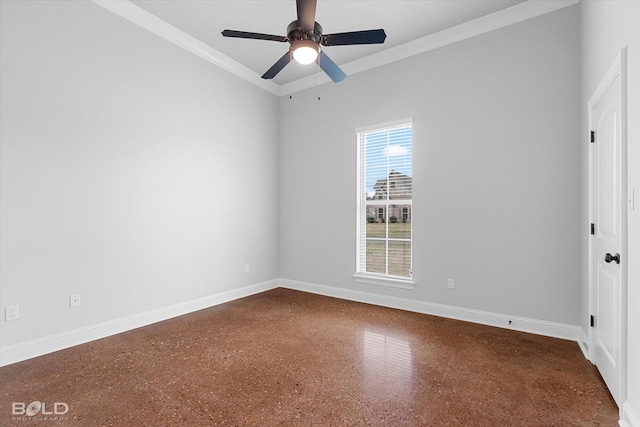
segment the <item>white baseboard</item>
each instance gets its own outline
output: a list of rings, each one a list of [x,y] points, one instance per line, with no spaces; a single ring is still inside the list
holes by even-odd
[[[622,427],[640,427],[640,417],[638,417],[631,407],[628,401],[623,404],[622,409],[622,417],[618,424]]]
[[[589,344],[590,342],[588,333],[586,332],[581,328],[579,328],[579,337],[578,342],[579,346],[582,351],[584,356],[587,360],[591,361],[591,359],[589,351]]]
[[[577,326],[508,315],[421,301],[372,293],[350,289],[322,285],[306,282],[284,279],[280,279],[280,287],[287,288],[349,300],[432,315],[466,321],[530,333],[575,341],[579,340],[579,327]]]
[[[4,366],[81,344],[172,318],[262,292],[278,287],[279,280],[272,280],[226,291],[189,301],[109,321],[72,330],[0,348],[0,366]]]
[[[576,326],[457,307],[355,290],[286,279],[278,279],[255,284],[215,294],[201,298],[109,321],[56,334],[0,348],[0,366],[4,366],[137,328],[269,290],[279,287],[297,290],[354,301],[461,320],[492,326],[581,342],[580,328]],[[630,424],[634,427],[640,427],[638,424]],[[634,419],[632,412],[630,419]]]

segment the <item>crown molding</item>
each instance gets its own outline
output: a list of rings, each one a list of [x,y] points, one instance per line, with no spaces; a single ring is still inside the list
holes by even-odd
[[[580,0],[529,0],[508,8],[408,42],[340,66],[347,75],[352,75],[394,62],[470,38],[520,22],[578,4]],[[308,76],[280,86],[273,81],[262,79],[259,74],[222,53],[127,0],[90,0],[94,3],[129,21],[226,70],[254,85],[277,96],[284,96],[311,88],[331,81],[325,74]]]
[[[375,68],[467,39],[536,17],[578,4],[581,0],[556,0],[552,1],[540,0],[529,0],[508,8],[440,31],[345,64],[340,66],[348,76]],[[330,82],[329,77],[323,74],[318,78],[315,74],[280,86],[280,96],[287,95]]]
[[[279,87],[275,82],[262,79],[257,73],[199,40],[127,0],[90,0],[95,4],[141,27],[223,69],[230,72],[252,84],[275,95],[279,95],[280,91]]]

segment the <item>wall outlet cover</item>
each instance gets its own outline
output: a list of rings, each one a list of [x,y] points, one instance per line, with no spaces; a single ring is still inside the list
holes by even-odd
[[[80,307],[80,294],[73,294],[75,295],[70,295],[69,300],[69,307],[71,308],[75,308]]]
[[[19,320],[19,306],[17,305],[13,305],[11,306],[6,306],[5,309],[5,321]]]

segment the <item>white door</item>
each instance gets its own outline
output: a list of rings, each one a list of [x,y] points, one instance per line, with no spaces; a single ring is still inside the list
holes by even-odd
[[[594,228],[592,260],[593,274],[592,278],[593,288],[592,299],[593,317],[593,361],[597,367],[617,404],[621,406],[622,320],[622,268],[627,262],[622,255],[623,214],[621,201],[622,167],[621,155],[622,149],[622,108],[620,62],[617,60],[589,102],[591,117],[593,149],[592,181],[593,195],[593,214]]]

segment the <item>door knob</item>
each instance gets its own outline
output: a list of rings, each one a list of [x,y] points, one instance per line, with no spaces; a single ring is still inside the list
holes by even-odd
[[[619,253],[617,253],[614,255],[613,256],[609,253],[608,252],[605,256],[605,262],[610,263],[615,260],[616,264],[620,264],[620,257]]]

